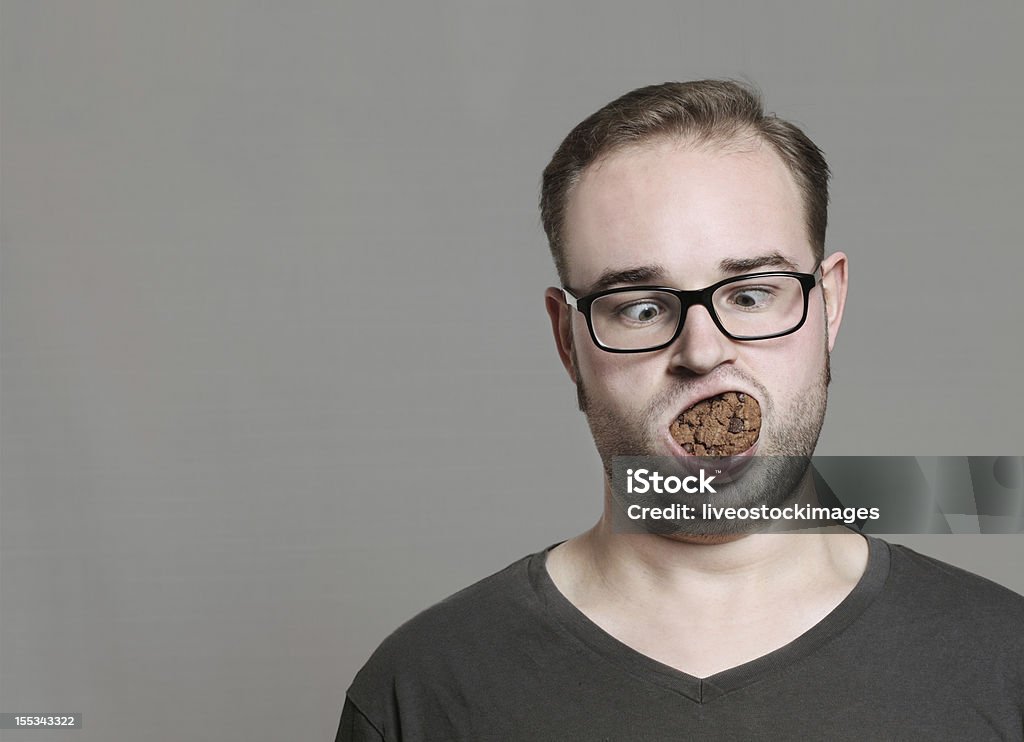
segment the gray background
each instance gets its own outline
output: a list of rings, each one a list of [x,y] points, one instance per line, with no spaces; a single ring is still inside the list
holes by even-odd
[[[346,685],[378,642],[418,610],[523,555],[587,528],[599,514],[599,463],[548,334],[541,293],[554,279],[535,208],[540,170],[570,126],[618,94],[644,83],[709,76],[748,77],[764,90],[770,108],[802,125],[826,152],[835,172],[829,246],[851,255],[852,281],[821,454],[1022,454],[1021,246],[1022,5],[1018,2],[605,2],[533,3],[2,1],[2,460],[0,670],[2,712],[84,712],[82,732],[2,733],[2,740],[268,740],[333,738]],[[897,539],[1024,591],[1022,537],[960,536]]]

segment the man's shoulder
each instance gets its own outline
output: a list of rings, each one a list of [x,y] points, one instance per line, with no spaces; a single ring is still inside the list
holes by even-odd
[[[383,641],[357,675],[348,693],[354,700],[379,694],[383,689],[409,683],[423,684],[454,675],[465,674],[472,658],[492,654],[501,644],[512,645],[520,634],[535,629],[542,604],[532,585],[530,575],[531,561],[540,557],[534,554],[522,558],[431,606],[404,623]]]
[[[1007,638],[1024,653],[1024,596],[988,579],[943,561],[898,544],[889,544],[891,559],[889,581],[890,593],[901,608],[920,622],[970,629],[970,635],[982,640],[998,635]]]
[[[494,618],[510,617],[508,611],[532,600],[532,592],[528,573],[531,561],[538,555],[528,555],[517,560],[500,570],[462,589],[427,608],[405,622],[388,637],[382,646],[395,645],[403,649],[429,643],[438,636],[469,629],[485,630],[494,624]]]
[[[904,581],[913,580],[922,582],[921,589],[934,593],[933,587],[941,587],[960,596],[970,596],[982,599],[983,604],[993,603],[1005,608],[1019,610],[1024,609],[1024,596],[989,579],[931,556],[921,553],[901,544],[888,543],[891,556],[891,573],[894,579]]]

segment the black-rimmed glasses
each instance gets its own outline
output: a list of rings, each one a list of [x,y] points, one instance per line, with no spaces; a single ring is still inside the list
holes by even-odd
[[[578,298],[569,288],[561,288],[567,304],[581,312],[586,319],[592,339],[599,348],[612,353],[635,353],[659,350],[673,343],[681,333],[689,307],[703,305],[722,333],[733,340],[748,341],[775,338],[796,332],[806,321],[809,293],[818,281],[818,269],[812,274],[784,271],[755,273],[728,278],[703,289],[690,291],[654,286],[612,288]]]

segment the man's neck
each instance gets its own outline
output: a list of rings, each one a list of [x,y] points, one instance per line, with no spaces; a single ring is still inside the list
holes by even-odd
[[[605,574],[620,575],[627,581],[643,580],[668,589],[694,582],[724,582],[775,579],[794,568],[797,562],[807,564],[799,552],[807,553],[810,540],[781,534],[754,534],[721,543],[685,543],[666,538],[638,534],[618,535],[611,532],[603,519],[586,537],[596,566]]]
[[[860,559],[849,565],[850,543],[866,559],[862,538],[845,529],[833,528],[804,533],[775,533],[753,534],[722,543],[687,543],[656,535],[613,533],[607,519],[603,519],[594,528],[574,540],[576,564],[585,568],[591,578],[617,593],[639,598],[646,594],[668,602],[695,592],[704,602],[710,593],[742,591],[754,600],[762,591],[766,597],[776,595],[781,585],[806,582],[810,588],[830,572],[842,580],[859,579],[864,567]]]
[[[803,532],[751,534],[720,543],[687,543],[657,535],[614,533],[608,511],[597,525],[589,531],[557,547],[548,555],[548,571],[559,590],[585,615],[622,642],[647,655],[692,674],[704,676],[753,659],[788,643],[823,619],[847,596],[862,576],[867,562],[867,544],[863,537],[840,526]],[[649,636],[661,637],[654,649],[646,643]],[[699,644],[687,637],[701,637]]]

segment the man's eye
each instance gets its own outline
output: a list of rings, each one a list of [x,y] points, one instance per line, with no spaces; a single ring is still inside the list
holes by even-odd
[[[766,308],[771,302],[774,296],[772,291],[766,288],[755,288],[747,287],[733,293],[730,300],[732,304],[741,309],[757,309]]]
[[[633,322],[648,323],[658,318],[663,312],[663,308],[657,303],[649,301],[634,302],[619,309],[619,315],[624,318]]]

